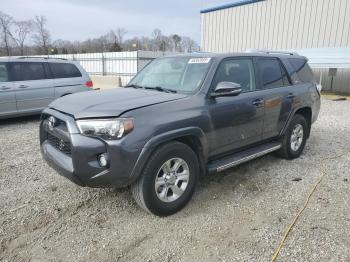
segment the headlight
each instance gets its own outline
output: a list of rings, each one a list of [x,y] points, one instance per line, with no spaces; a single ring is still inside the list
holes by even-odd
[[[134,125],[132,119],[128,118],[120,118],[118,119],[100,119],[80,120],[76,121],[81,134],[89,136],[97,136],[109,140],[114,139],[118,139],[125,135],[133,130]]]

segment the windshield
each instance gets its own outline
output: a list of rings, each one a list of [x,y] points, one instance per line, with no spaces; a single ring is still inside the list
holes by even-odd
[[[127,86],[136,86],[148,88],[162,88],[178,92],[191,93],[198,89],[201,85],[207,72],[210,63],[210,58],[201,58],[179,57],[170,57],[166,58],[162,58],[154,60],[135,76],[133,80]]]

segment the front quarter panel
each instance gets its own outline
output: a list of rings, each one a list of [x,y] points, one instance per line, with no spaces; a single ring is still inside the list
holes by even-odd
[[[178,100],[150,106],[130,111],[122,115],[121,117],[129,117],[134,119],[134,130],[125,137],[125,142],[132,148],[144,148],[148,141],[157,136],[176,130],[180,130],[185,128],[194,127],[198,128],[204,134],[210,131],[209,124],[209,119],[204,109],[204,100],[202,96],[198,95],[194,95]]]
[[[138,177],[144,165],[156,147],[165,142],[186,136],[193,136],[199,139],[202,147],[203,156],[206,160],[210,149],[207,139],[208,134],[211,130],[210,120],[204,106],[204,99],[202,95],[194,95],[186,98],[175,101],[165,103],[151,106],[131,111],[121,116],[134,118],[134,130],[123,139],[123,143],[130,148],[138,149],[142,149],[141,153],[137,162],[131,175],[134,180]]]

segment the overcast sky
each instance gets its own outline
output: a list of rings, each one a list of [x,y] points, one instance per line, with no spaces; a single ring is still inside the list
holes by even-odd
[[[224,0],[123,0],[46,0],[0,0],[0,10],[12,16],[18,20],[30,19],[37,15],[45,15],[48,21],[48,28],[50,31],[53,39],[82,40],[99,36],[106,33],[108,30],[123,26],[128,32],[127,38],[140,35],[150,36],[154,28],[160,28],[165,35],[176,33],[189,36],[199,42],[200,38],[200,10],[204,8],[220,5],[228,1]],[[228,2],[233,2],[236,0],[232,0]]]

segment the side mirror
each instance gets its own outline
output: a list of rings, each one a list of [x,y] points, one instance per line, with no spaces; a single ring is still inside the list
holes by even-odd
[[[242,92],[241,85],[237,83],[231,82],[219,82],[216,87],[214,91],[209,95],[212,97],[231,96],[236,96],[240,94]]]

